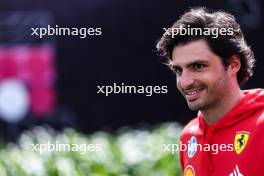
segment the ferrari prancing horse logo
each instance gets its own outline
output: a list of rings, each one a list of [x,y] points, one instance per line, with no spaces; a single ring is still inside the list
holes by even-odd
[[[236,153],[239,154],[243,151],[248,141],[249,137],[249,135],[250,133],[246,131],[239,131],[241,132],[236,132],[235,140],[234,141],[234,145]]]

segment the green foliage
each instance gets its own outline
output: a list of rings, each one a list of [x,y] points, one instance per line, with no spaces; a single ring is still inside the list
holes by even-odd
[[[179,157],[177,152],[173,154],[164,149],[164,144],[177,144],[179,139],[179,135],[181,128],[177,123],[166,123],[153,128],[152,130],[140,129],[134,130],[127,128],[120,129],[116,134],[112,134],[100,131],[90,135],[85,135],[77,132],[72,129],[66,129],[61,133],[57,133],[50,128],[36,127],[33,130],[24,132],[21,136],[17,144],[8,143],[0,152],[0,175],[3,176],[181,176],[181,171],[179,161]],[[83,151],[84,148],[72,148],[68,151],[51,150],[39,151],[33,150],[33,146],[37,144],[67,144],[73,146],[83,146],[100,144],[100,150],[95,150],[96,148],[92,147]]]

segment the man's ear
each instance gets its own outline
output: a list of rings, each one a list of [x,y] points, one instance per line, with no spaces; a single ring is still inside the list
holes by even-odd
[[[228,66],[230,74],[233,75],[237,75],[237,74],[241,67],[241,64],[239,56],[235,54],[236,55],[232,55],[229,61],[229,66]]]

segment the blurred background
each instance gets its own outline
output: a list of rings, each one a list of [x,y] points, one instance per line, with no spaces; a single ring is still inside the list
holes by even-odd
[[[262,70],[264,66],[263,55],[261,51],[263,36],[263,3],[259,0],[245,0],[171,1],[110,1],[60,1],[0,0],[0,123],[1,135],[11,140],[15,139],[24,130],[35,125],[48,124],[57,129],[61,129],[65,127],[73,127],[85,133],[93,132],[100,129],[112,131],[122,126],[137,126],[141,124],[155,124],[168,121],[177,121],[184,125],[197,113],[189,111],[182,96],[176,91],[175,77],[162,63],[162,59],[155,54],[155,43],[164,32],[162,28],[170,26],[186,10],[190,7],[199,6],[205,6],[212,9],[220,9],[230,12],[235,15],[243,30],[247,40],[254,50],[257,60],[256,74],[243,88],[263,87]],[[117,94],[107,97],[102,94],[97,94],[97,85],[113,85],[114,82],[119,84],[124,83],[128,85],[153,85],[168,86],[168,94],[155,94],[149,97],[142,95]],[[36,36],[31,36],[31,27],[42,27],[49,25],[58,25],[62,27],[101,27],[103,35],[99,36],[88,36],[84,40],[74,36],[46,36],[41,39]]]
[[[163,27],[169,27],[188,7],[203,6],[213,9],[221,9],[235,15],[243,30],[247,40],[254,50],[257,60],[256,74],[249,82],[245,84],[244,88],[264,87],[262,75],[264,65],[262,48],[263,32],[263,3],[259,0],[244,0],[172,1],[141,1],[137,0],[131,1],[107,1],[103,0],[93,1],[67,1],[0,0],[0,125],[1,135],[10,140],[15,140],[22,131],[35,125],[48,124],[57,130],[66,127],[72,127],[82,132],[87,133],[99,130],[114,131],[122,126],[128,126],[136,127],[147,124],[151,125],[163,122],[176,121],[184,125],[197,114],[189,111],[183,98],[176,90],[175,76],[162,63],[163,58],[159,58],[155,52],[155,43],[164,32]],[[151,85],[168,86],[168,94],[155,94],[149,97],[142,95],[117,94],[108,96],[97,94],[97,86],[108,85],[113,85],[114,82],[119,84],[124,83],[128,85]],[[41,39],[36,36],[31,36],[31,27],[42,27],[47,25],[65,27],[98,27],[102,28],[102,36],[88,36],[84,39],[74,36],[46,36]]]
[[[87,0],[66,1],[62,0],[53,1],[29,0],[0,0],[0,136],[4,141],[19,142],[20,148],[8,146],[8,152],[2,149],[0,157],[17,161],[16,168],[25,169],[30,168],[29,174],[44,172],[39,160],[39,155],[30,158],[30,162],[20,166],[24,157],[28,158],[31,154],[24,154],[23,144],[27,141],[43,142],[43,139],[60,138],[53,130],[62,131],[66,128],[69,131],[63,132],[67,137],[62,139],[86,139],[88,134],[94,134],[91,139],[95,138],[105,142],[114,156],[119,156],[117,151],[126,153],[127,148],[115,148],[117,144],[122,144],[128,142],[129,146],[133,144],[135,150],[141,142],[148,141],[147,146],[154,145],[156,140],[160,144],[177,139],[182,126],[195,117],[196,113],[189,110],[182,96],[177,92],[176,87],[175,77],[162,62],[163,58],[158,57],[155,51],[156,42],[164,32],[163,28],[170,27],[184,11],[191,7],[202,6],[212,9],[220,9],[234,14],[242,29],[249,44],[252,48],[257,59],[254,77],[244,85],[243,89],[259,87],[263,89],[264,85],[263,77],[264,61],[263,47],[264,31],[263,0],[169,0],[165,1],[135,0],[131,1]],[[49,164],[44,166],[49,169],[46,175],[78,175],[86,175],[94,170],[100,170],[97,175],[145,175],[180,175],[178,159],[159,155],[153,151],[156,159],[151,158],[152,165],[141,165],[149,159],[136,160],[145,154],[140,148],[141,153],[132,153],[132,163],[124,159],[117,158],[120,167],[114,167],[108,163],[94,165],[88,168],[82,166],[73,173],[71,169],[68,173],[64,172],[63,168],[73,168],[75,162],[80,163],[81,159],[69,160],[69,158],[81,158],[74,155],[56,160],[42,159]],[[42,38],[30,35],[32,27],[46,27],[47,25],[65,27],[90,28],[102,28],[102,36],[88,36],[84,39],[74,36],[46,36]],[[112,94],[107,97],[103,94],[97,94],[98,86],[114,85],[113,83],[129,85],[160,86],[168,86],[168,94],[155,94],[148,96],[141,94]],[[6,170],[2,168],[13,168],[14,164],[8,165],[3,158],[0,162],[0,175],[24,175],[13,170]],[[102,158],[95,158],[95,163],[106,162],[114,162],[115,157],[108,153]],[[91,158],[85,158],[85,162],[92,163]],[[49,126],[49,130],[35,126]],[[25,133],[20,137],[23,131],[34,130]],[[55,167],[53,162],[61,163]],[[146,167],[153,171],[147,173]],[[36,164],[31,169],[32,162]],[[104,170],[110,169],[111,173]],[[111,135],[116,132],[116,136]],[[46,156],[51,158],[56,156]],[[132,166],[131,168],[122,166]]]

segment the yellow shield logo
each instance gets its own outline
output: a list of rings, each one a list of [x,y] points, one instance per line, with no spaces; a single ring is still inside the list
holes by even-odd
[[[195,176],[195,173],[193,167],[190,165],[189,165],[185,168],[184,175],[185,176]]]
[[[235,140],[234,141],[234,145],[236,153],[239,154],[243,151],[248,141],[249,137],[249,134],[251,133],[244,131],[239,131],[241,132],[236,132]]]

